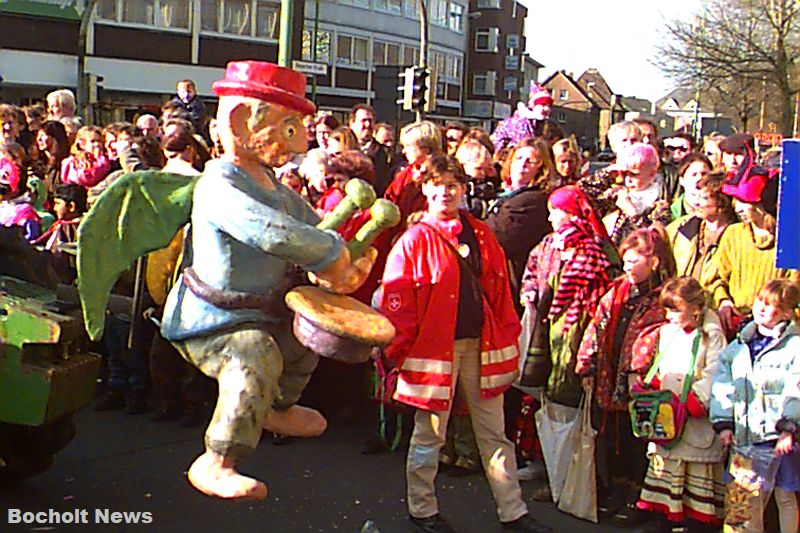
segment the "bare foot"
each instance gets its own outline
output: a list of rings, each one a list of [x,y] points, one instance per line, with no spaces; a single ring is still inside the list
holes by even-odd
[[[284,411],[272,410],[267,416],[262,427],[266,430],[284,436],[293,437],[315,437],[320,435],[327,429],[327,420],[316,410],[311,408],[295,405]]]
[[[267,495],[267,487],[263,482],[242,475],[237,472],[232,461],[207,450],[203,455],[199,456],[191,466],[187,474],[189,481],[197,490],[211,497],[236,500],[263,500]]]

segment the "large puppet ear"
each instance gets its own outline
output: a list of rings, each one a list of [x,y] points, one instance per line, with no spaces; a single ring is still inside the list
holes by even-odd
[[[251,114],[250,106],[245,103],[237,103],[231,110],[229,116],[229,124],[234,137],[238,139],[240,143],[244,144],[248,141],[251,134],[248,122]]]

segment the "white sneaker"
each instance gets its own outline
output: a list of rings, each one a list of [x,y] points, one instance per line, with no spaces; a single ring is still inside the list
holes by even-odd
[[[536,462],[528,461],[526,466],[518,470],[518,479],[521,481],[530,481],[544,477],[546,473],[545,465],[540,461],[534,461]]]

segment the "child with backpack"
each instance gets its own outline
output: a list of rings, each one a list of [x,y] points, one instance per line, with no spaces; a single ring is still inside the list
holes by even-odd
[[[670,441],[649,442],[649,462],[637,507],[657,514],[661,518],[652,522],[651,531],[671,531],[668,522],[686,521],[690,531],[717,530],[723,519],[724,486],[722,480],[724,450],[708,418],[712,379],[726,341],[716,313],[706,306],[707,295],[697,280],[690,277],[678,277],[666,282],[660,292],[660,300],[666,311],[666,323],[655,325],[642,333],[634,344],[631,366],[633,373],[632,396],[636,397],[636,391],[651,389],[669,392],[685,406],[684,416],[675,416],[675,437]],[[636,416],[635,399],[632,405],[632,415]],[[681,432],[680,419],[685,421]]]
[[[757,294],[753,307],[753,321],[747,324],[722,354],[718,371],[713,380],[710,417],[723,445],[753,445],[773,449],[779,461],[774,491],[778,512],[781,532],[798,532],[798,506],[796,496],[800,486],[800,452],[797,445],[797,431],[800,420],[800,329],[797,322],[796,310],[800,301],[800,286],[788,280],[776,279],[767,283]],[[758,511],[746,524],[746,531],[764,531],[763,512],[772,494],[762,493]]]

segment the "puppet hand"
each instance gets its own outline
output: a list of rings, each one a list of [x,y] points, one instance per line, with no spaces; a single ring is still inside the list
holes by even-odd
[[[309,279],[314,283],[327,290],[340,294],[350,294],[359,288],[368,277],[377,257],[377,250],[371,246],[363,256],[351,263],[349,251],[345,248],[339,258],[324,271],[316,274],[309,273]]]

